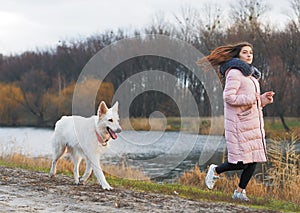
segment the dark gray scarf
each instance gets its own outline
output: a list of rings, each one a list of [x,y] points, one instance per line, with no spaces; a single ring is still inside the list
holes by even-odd
[[[238,58],[232,58],[232,59],[223,63],[220,67],[220,72],[224,77],[226,71],[231,68],[235,68],[240,70],[244,76],[248,76],[252,75],[254,77],[259,80],[261,77],[261,72],[255,67],[246,63],[247,62],[242,61]]]

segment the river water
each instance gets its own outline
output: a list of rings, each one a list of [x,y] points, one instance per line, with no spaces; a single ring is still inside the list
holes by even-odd
[[[192,134],[180,132],[138,131],[123,131],[118,136],[118,138],[110,143],[101,156],[101,164],[116,165],[120,165],[124,163],[128,166],[144,171],[145,174],[151,178],[160,181],[171,182],[182,174],[186,170],[190,170],[198,163],[202,169],[206,169],[208,164],[212,162],[219,163],[222,161],[223,154],[225,150],[225,142],[223,136],[208,136]],[[52,129],[45,129],[37,128],[24,127],[20,128],[0,128],[0,155],[5,155],[15,153],[20,153],[32,157],[47,157],[50,161],[52,150],[51,141]]]

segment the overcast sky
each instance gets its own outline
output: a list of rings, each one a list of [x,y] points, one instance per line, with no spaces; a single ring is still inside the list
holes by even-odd
[[[221,7],[225,10],[228,10],[230,4],[238,2],[237,0],[139,0],[0,0],[0,53],[6,55],[25,52],[23,51],[55,47],[60,40],[83,38],[112,29],[138,29],[146,26],[151,23],[152,17],[160,11],[167,15],[179,14],[182,8],[188,5],[200,11],[203,10],[203,6],[208,3],[213,2]],[[265,0],[271,7],[271,11],[265,17],[276,23],[282,23],[288,19],[287,15],[290,8],[290,1],[282,0]]]

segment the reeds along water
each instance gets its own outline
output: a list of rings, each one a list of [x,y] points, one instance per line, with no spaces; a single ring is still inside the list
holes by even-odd
[[[262,164],[257,164],[263,168],[257,168],[262,171],[254,176],[247,187],[247,194],[257,197],[263,197],[269,199],[276,199],[289,201],[296,204],[300,205],[300,155],[296,151],[296,145],[299,141],[299,137],[292,133],[288,139],[277,138],[271,140],[268,144],[268,154],[269,162]],[[191,171],[187,171],[180,177],[178,181],[183,184],[197,186],[201,188],[206,188],[204,181],[206,175],[206,171],[201,171],[198,165]],[[225,192],[232,193],[236,186],[238,185],[239,179],[238,175],[230,176],[225,174],[221,174],[222,178],[217,181],[215,186],[215,190],[219,190]]]
[[[290,201],[300,203],[300,192],[299,194],[300,186],[300,155],[296,151],[296,143],[299,142],[299,137],[292,133],[289,139],[282,139],[278,138],[271,141],[269,145],[269,155],[268,153],[270,164],[266,170],[267,176],[266,180],[269,186],[269,191],[273,196],[275,198],[284,198]]]

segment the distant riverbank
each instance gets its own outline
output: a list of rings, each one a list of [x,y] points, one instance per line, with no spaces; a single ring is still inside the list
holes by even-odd
[[[180,131],[202,135],[218,135],[223,135],[223,122],[223,116],[214,118],[214,131],[217,130],[217,134],[215,132],[211,132],[211,124],[212,118],[208,117],[201,117],[197,118],[187,117],[182,118],[180,117],[154,118],[121,118],[120,122],[123,130],[148,131]],[[265,117],[264,119],[266,135],[266,138],[270,138],[279,137],[283,138],[287,135],[285,130],[279,117]],[[284,119],[286,123],[293,133],[300,136],[300,117],[288,117]],[[33,125],[29,126],[23,126],[28,127],[43,129],[53,129],[53,126],[38,126]],[[14,126],[1,124],[2,127],[24,127],[22,126]]]

